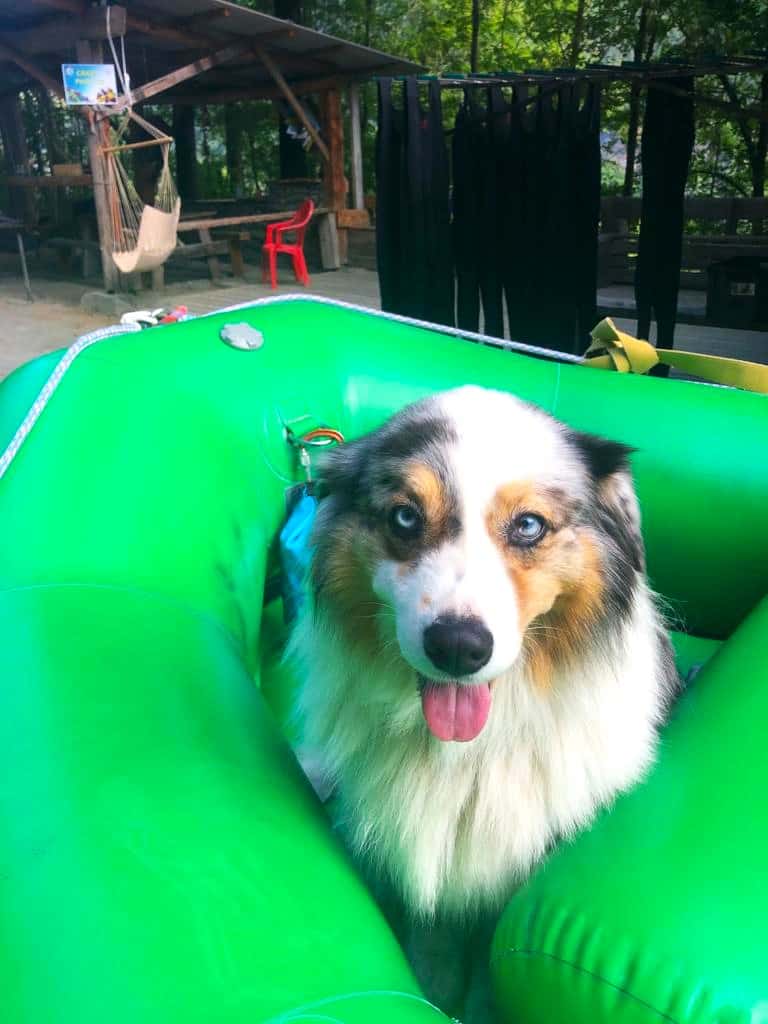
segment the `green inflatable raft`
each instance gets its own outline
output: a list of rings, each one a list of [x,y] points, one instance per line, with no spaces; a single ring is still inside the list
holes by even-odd
[[[681,668],[705,664],[665,729],[660,761],[650,777],[574,842],[563,846],[513,898],[496,932],[491,967],[504,1021],[514,1024],[757,1024],[768,1021],[768,603],[768,397],[703,385],[620,375],[500,349],[317,299],[285,299],[81,346],[81,354],[45,356],[19,369],[0,387],[0,453],[9,445],[0,482],[0,1018],[4,1024],[256,1024],[267,1021],[420,1024],[446,1019],[423,999],[400,950],[336,838],[284,739],[291,681],[279,661],[284,638],[279,609],[263,600],[289,488],[301,474],[284,426],[330,424],[351,438],[370,430],[403,404],[466,381],[508,389],[574,425],[633,444],[653,584],[669,604]],[[242,349],[221,341],[222,329],[235,323],[258,328],[264,344]],[[61,369],[17,433],[57,363]]]

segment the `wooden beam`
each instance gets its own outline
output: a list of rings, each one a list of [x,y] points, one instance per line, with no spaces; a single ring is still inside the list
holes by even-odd
[[[173,143],[174,139],[170,136],[164,135],[159,137],[128,144],[121,144],[113,146],[109,146],[102,149],[102,154],[106,154],[150,147],[166,143]]]
[[[197,76],[214,67],[227,61],[232,60],[250,51],[249,44],[240,42],[226,47],[208,56],[197,60],[132,90],[131,103],[136,105],[185,81]],[[117,114],[129,105],[129,99],[123,96],[117,103],[99,112],[98,118],[102,119]]]
[[[93,181],[92,175],[83,173],[83,174],[68,175],[50,174],[8,175],[3,179],[9,186],[32,189],[41,188],[84,187],[92,187]]]
[[[271,100],[285,96],[282,91],[276,84],[243,88],[221,89],[195,93],[170,93],[163,101],[175,105],[195,105],[228,103],[243,100]],[[340,89],[346,85],[346,80],[337,76],[307,79],[290,82],[290,86],[296,96],[322,92],[331,89]]]
[[[314,70],[320,73],[333,73],[339,69],[337,62],[319,59],[314,54],[324,52],[326,48],[321,48],[317,50],[303,52],[299,54],[283,50],[278,46],[269,45],[269,49],[274,57],[280,64],[281,68],[289,70],[291,66],[310,71]],[[261,37],[256,36],[253,40],[255,44],[265,49]],[[327,48],[334,51],[337,46]]]
[[[326,162],[331,161],[328,148],[307,116],[303,108],[277,66],[268,53],[262,47],[255,47],[256,54],[268,70],[291,107],[308,132]]]
[[[694,93],[668,85],[655,79],[648,79],[647,86],[663,93],[689,99],[696,105],[708,106],[724,113],[730,119],[741,121],[755,120],[761,122],[768,122],[768,110],[758,106],[746,106],[742,107],[698,92]]]
[[[355,210],[364,210],[364,194],[360,98],[359,87],[357,83],[350,85],[348,92],[350,112],[352,205]]]
[[[53,78],[22,53],[7,44],[0,39],[0,59],[8,60],[16,64],[47,89],[63,99],[64,91],[62,83]]]
[[[213,23],[213,28],[217,27],[215,23],[224,20],[230,16],[231,12],[229,8],[223,7],[216,10],[211,10],[182,19],[178,24],[178,28],[182,31],[196,31],[200,28],[205,29]]]
[[[53,9],[63,11],[67,13],[84,16],[89,4],[84,0],[40,0],[41,5]]]
[[[289,80],[292,74],[303,75],[329,75],[336,74],[339,70],[337,66],[327,62],[322,63],[313,61],[302,55],[285,51],[274,46],[264,47],[257,38],[251,41],[252,46],[257,45],[267,50],[280,69],[282,74]],[[251,69],[240,65],[237,69],[237,73],[241,75]],[[199,55],[196,53],[191,53],[189,59]],[[212,77],[215,77],[215,72],[212,72]]]
[[[151,36],[159,40],[164,40],[199,49],[207,50],[217,44],[207,36],[161,24],[141,16],[128,12],[126,19],[126,26],[128,30]],[[39,3],[49,8],[59,10],[83,18],[89,6],[80,0],[38,0]]]
[[[259,34],[258,39],[259,45],[263,46],[272,42],[273,40],[285,37],[292,38],[296,35],[296,25],[290,24],[282,28]]]
[[[0,37],[6,45],[17,50],[27,56],[55,52],[74,45],[78,39],[103,40],[107,38],[106,7],[92,7],[87,9],[81,20],[77,21],[71,17],[53,17],[34,28],[20,31],[6,32]],[[110,29],[114,38],[124,34],[126,26],[126,13],[125,8],[113,5],[110,9]]]
[[[163,40],[206,51],[218,45],[218,41],[199,33],[156,22],[145,17],[136,15],[129,12],[127,20],[128,29],[159,40]]]
[[[117,202],[117,197],[109,194],[107,165],[101,149],[109,143],[108,126],[96,123],[91,116],[87,136],[95,206],[97,218],[98,238],[101,255],[102,273],[105,290],[114,291],[118,281],[117,269],[112,258],[114,247],[110,201]],[[79,40],[76,47],[77,59],[79,63],[101,63],[103,56],[101,43]],[[83,108],[87,113],[92,114],[92,108]]]

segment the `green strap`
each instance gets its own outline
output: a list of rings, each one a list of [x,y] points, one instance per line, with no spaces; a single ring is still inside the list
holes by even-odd
[[[648,342],[634,337],[618,329],[611,318],[604,318],[592,332],[592,344],[584,355],[583,365],[597,368],[612,369],[622,373],[634,373],[645,374],[654,366],[662,364],[715,383],[768,395],[768,366],[751,362],[678,350],[657,349]]]

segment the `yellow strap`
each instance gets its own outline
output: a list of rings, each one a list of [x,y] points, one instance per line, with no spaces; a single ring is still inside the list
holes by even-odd
[[[653,366],[660,364],[667,365],[688,374],[716,383],[768,395],[768,366],[751,362],[677,350],[657,349],[648,342],[634,337],[618,329],[611,318],[604,318],[592,332],[592,342],[584,357],[583,364],[595,368],[612,369],[622,373],[646,374]]]

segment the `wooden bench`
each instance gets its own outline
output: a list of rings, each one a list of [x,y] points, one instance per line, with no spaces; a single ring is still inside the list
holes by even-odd
[[[768,236],[746,235],[683,235],[680,276],[680,288],[706,291],[707,283],[707,269],[711,264],[737,256],[749,255],[761,260],[768,260]],[[638,234],[618,232],[600,234],[598,245],[598,282],[600,286],[634,283],[639,241]]]
[[[210,271],[212,280],[217,281],[221,279],[222,275],[218,257],[222,255],[229,255],[231,268],[233,276],[240,277],[244,276],[245,268],[242,252],[241,242],[251,240],[252,233],[247,231],[239,231],[229,232],[222,238],[213,239],[210,234],[210,229],[197,229],[201,241],[187,244],[180,241],[172,255],[174,259],[195,259],[201,256],[205,257]],[[179,225],[178,234],[182,229],[182,225]]]
[[[680,280],[680,288],[702,290],[707,289],[707,270],[711,264],[735,256],[750,255],[762,260],[768,258],[768,236],[754,233],[737,233],[745,221],[753,229],[756,224],[768,220],[768,199],[740,197],[722,198],[686,197],[684,201],[684,219],[713,223],[707,234],[687,233],[683,235]],[[641,197],[610,196],[601,199],[601,232],[598,243],[598,281],[601,286],[633,283],[638,249],[638,225],[642,208]]]

